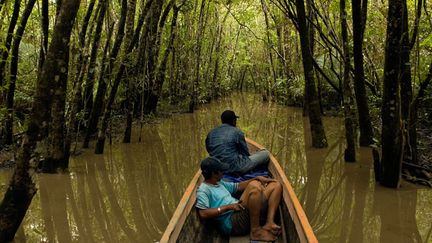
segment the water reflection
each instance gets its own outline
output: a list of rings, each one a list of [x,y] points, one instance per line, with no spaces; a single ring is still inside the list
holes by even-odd
[[[374,184],[370,151],[362,148],[358,153],[359,163],[347,164],[343,161],[344,141],[343,122],[337,118],[325,118],[324,123],[330,148],[319,150],[311,148],[308,120],[302,116],[301,109],[285,107],[270,103],[262,103],[259,96],[249,95],[239,95],[203,106],[193,114],[177,114],[157,124],[145,125],[142,132],[142,143],[137,142],[138,134],[132,134],[135,141],[127,145],[121,144],[108,146],[105,155],[94,155],[91,149],[72,159],[70,173],[63,175],[37,175],[39,190],[16,237],[15,242],[154,242],[159,239],[178,203],[184,190],[198,167],[199,160],[206,156],[204,141],[207,132],[219,124],[220,112],[231,107],[240,115],[238,126],[250,137],[267,147],[277,157],[290,180],[306,212],[320,242],[429,242],[432,232],[432,191],[405,184],[401,190],[386,189]],[[0,185],[8,182],[9,173],[0,172]]]

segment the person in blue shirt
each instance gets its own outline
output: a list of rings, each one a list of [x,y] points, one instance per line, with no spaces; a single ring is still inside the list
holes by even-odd
[[[266,150],[257,151],[254,155],[250,155],[245,138],[244,134],[240,129],[236,127],[236,122],[239,117],[231,110],[225,110],[221,115],[222,125],[213,129],[209,132],[205,141],[207,151],[211,157],[215,157],[229,166],[224,172],[225,173],[243,175],[257,168],[263,167],[266,168],[268,163],[269,163],[270,153]]]
[[[238,183],[234,183],[221,180],[223,176],[223,171],[228,166],[216,158],[209,157],[201,161],[201,170],[204,177],[204,182],[197,188],[197,201],[195,206],[201,219],[214,219],[222,232],[227,235],[241,235],[250,234],[250,239],[258,241],[274,241],[280,233],[280,227],[274,221],[275,214],[279,204],[282,194],[282,185],[276,180],[260,176],[249,180]],[[239,192],[242,192],[240,199],[236,199],[232,195]],[[260,220],[265,221],[261,227]]]

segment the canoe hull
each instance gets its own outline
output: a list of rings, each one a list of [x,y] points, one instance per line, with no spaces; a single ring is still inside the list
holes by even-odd
[[[196,190],[203,180],[200,169],[198,170],[185,192],[168,226],[161,239],[161,243],[175,242],[184,243],[196,242],[215,243],[226,243],[231,242],[229,238],[221,235],[211,223],[200,221],[194,205],[196,200]],[[270,158],[269,169],[269,174],[283,184],[283,194],[279,210],[278,220],[283,228],[282,238],[278,242],[309,243],[314,243],[318,242],[314,234],[306,216],[296,196],[292,187],[279,163],[271,154]],[[263,147],[252,140],[246,138],[251,154]]]

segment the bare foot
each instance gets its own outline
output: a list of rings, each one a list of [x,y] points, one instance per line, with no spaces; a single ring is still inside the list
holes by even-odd
[[[274,223],[266,223],[262,228],[269,231],[273,234],[278,236],[281,232],[281,227],[278,225]]]
[[[273,241],[277,239],[277,237],[271,232],[265,229],[261,228],[254,230],[251,231],[250,236],[251,240],[260,241]]]

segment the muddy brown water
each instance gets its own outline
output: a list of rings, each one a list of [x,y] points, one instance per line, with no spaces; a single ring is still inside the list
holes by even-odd
[[[155,242],[159,240],[185,189],[198,167],[199,161],[206,156],[204,141],[207,132],[213,127],[218,125],[220,113],[227,108],[234,109],[240,116],[238,125],[246,135],[267,147],[280,162],[290,180],[320,242],[432,242],[432,190],[404,183],[400,190],[388,189],[375,184],[370,151],[364,147],[358,150],[358,163],[347,164],[343,161],[344,139],[343,121],[339,118],[326,117],[324,122],[329,144],[328,149],[312,149],[310,145],[308,122],[302,115],[301,109],[281,106],[270,103],[261,103],[258,95],[242,94],[235,97],[226,98],[208,105],[201,106],[194,114],[177,114],[165,119],[159,124],[145,125],[142,131],[142,142],[138,142],[138,129],[133,133],[133,143],[107,146],[103,155],[94,155],[92,149],[86,150],[80,155],[71,159],[69,174],[54,175],[44,174],[35,176],[38,186],[38,191],[15,238],[15,242]],[[0,174],[0,196],[3,197],[11,172],[2,170]]]

